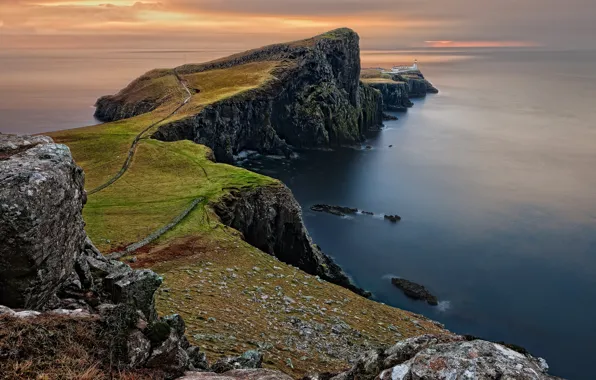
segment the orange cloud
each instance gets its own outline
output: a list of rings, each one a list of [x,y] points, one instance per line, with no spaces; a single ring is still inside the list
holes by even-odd
[[[493,48],[516,47],[534,47],[539,46],[536,42],[522,41],[452,41],[446,40],[444,41],[425,41],[425,46],[433,48]]]

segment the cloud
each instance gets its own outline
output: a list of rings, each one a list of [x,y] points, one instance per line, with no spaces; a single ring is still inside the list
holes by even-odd
[[[360,32],[364,49],[386,49],[417,46],[430,46],[425,41],[453,41],[469,45],[508,43],[522,46],[539,45],[562,47],[596,47],[596,41],[592,37],[596,32],[596,0],[502,0],[498,1],[478,0],[249,0],[161,0],[157,1],[115,0],[0,0],[0,13],[3,23],[2,32],[11,34],[26,33],[38,35],[96,35],[96,41],[111,35],[144,36],[143,41],[170,36],[174,45],[181,36],[190,39],[208,35],[226,43],[253,46],[257,43],[304,37],[337,27],[348,26]],[[124,40],[133,41],[132,37]]]

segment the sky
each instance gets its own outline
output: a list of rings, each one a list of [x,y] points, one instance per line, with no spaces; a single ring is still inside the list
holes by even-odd
[[[596,0],[239,0],[37,0],[0,0],[0,48],[45,49],[97,48],[128,49],[189,49],[254,47],[269,43],[308,37],[338,27],[349,27],[360,33],[363,50],[385,50],[411,48],[490,47],[537,47],[551,49],[596,49]]]

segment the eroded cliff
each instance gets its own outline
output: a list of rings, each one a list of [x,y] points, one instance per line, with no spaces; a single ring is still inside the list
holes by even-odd
[[[307,40],[269,46],[201,65],[185,65],[169,71],[154,71],[146,74],[115,96],[102,97],[97,103],[96,117],[108,122],[154,110],[172,98],[171,92],[151,90],[159,80],[166,88],[173,86],[176,79],[188,84],[193,95],[188,108],[206,98],[206,81],[196,79],[201,73],[225,70],[238,70],[252,64],[270,62],[268,77],[248,90],[208,102],[194,109],[184,109],[179,118],[162,123],[152,137],[166,141],[189,139],[212,148],[218,161],[232,162],[234,154],[247,149],[269,154],[289,154],[292,147],[302,148],[329,147],[356,143],[362,141],[367,130],[382,126],[382,116],[379,110],[380,98],[360,83],[360,52],[358,35],[350,29],[339,29]],[[233,74],[226,74],[233,81]]]

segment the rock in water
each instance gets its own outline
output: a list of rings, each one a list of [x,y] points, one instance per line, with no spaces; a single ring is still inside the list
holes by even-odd
[[[51,138],[43,136],[17,136],[0,134],[0,304],[16,308],[39,309],[43,307],[58,288],[72,273],[75,261],[85,242],[84,224],[81,212],[85,199],[83,170],[74,163],[69,149],[65,145],[55,144]]]
[[[312,206],[311,205],[311,210],[317,212],[323,212],[339,216],[344,216],[348,214],[354,214],[358,212],[358,209],[354,208],[340,206],[336,206],[321,204],[317,204]]]
[[[403,291],[405,295],[411,298],[418,300],[424,300],[431,305],[437,305],[438,301],[437,297],[431,294],[425,287],[421,285],[404,279],[396,278],[391,279],[392,284],[399,288]]]
[[[396,215],[385,215],[384,218],[386,220],[388,220],[393,223],[396,223],[402,219],[400,216]]]

